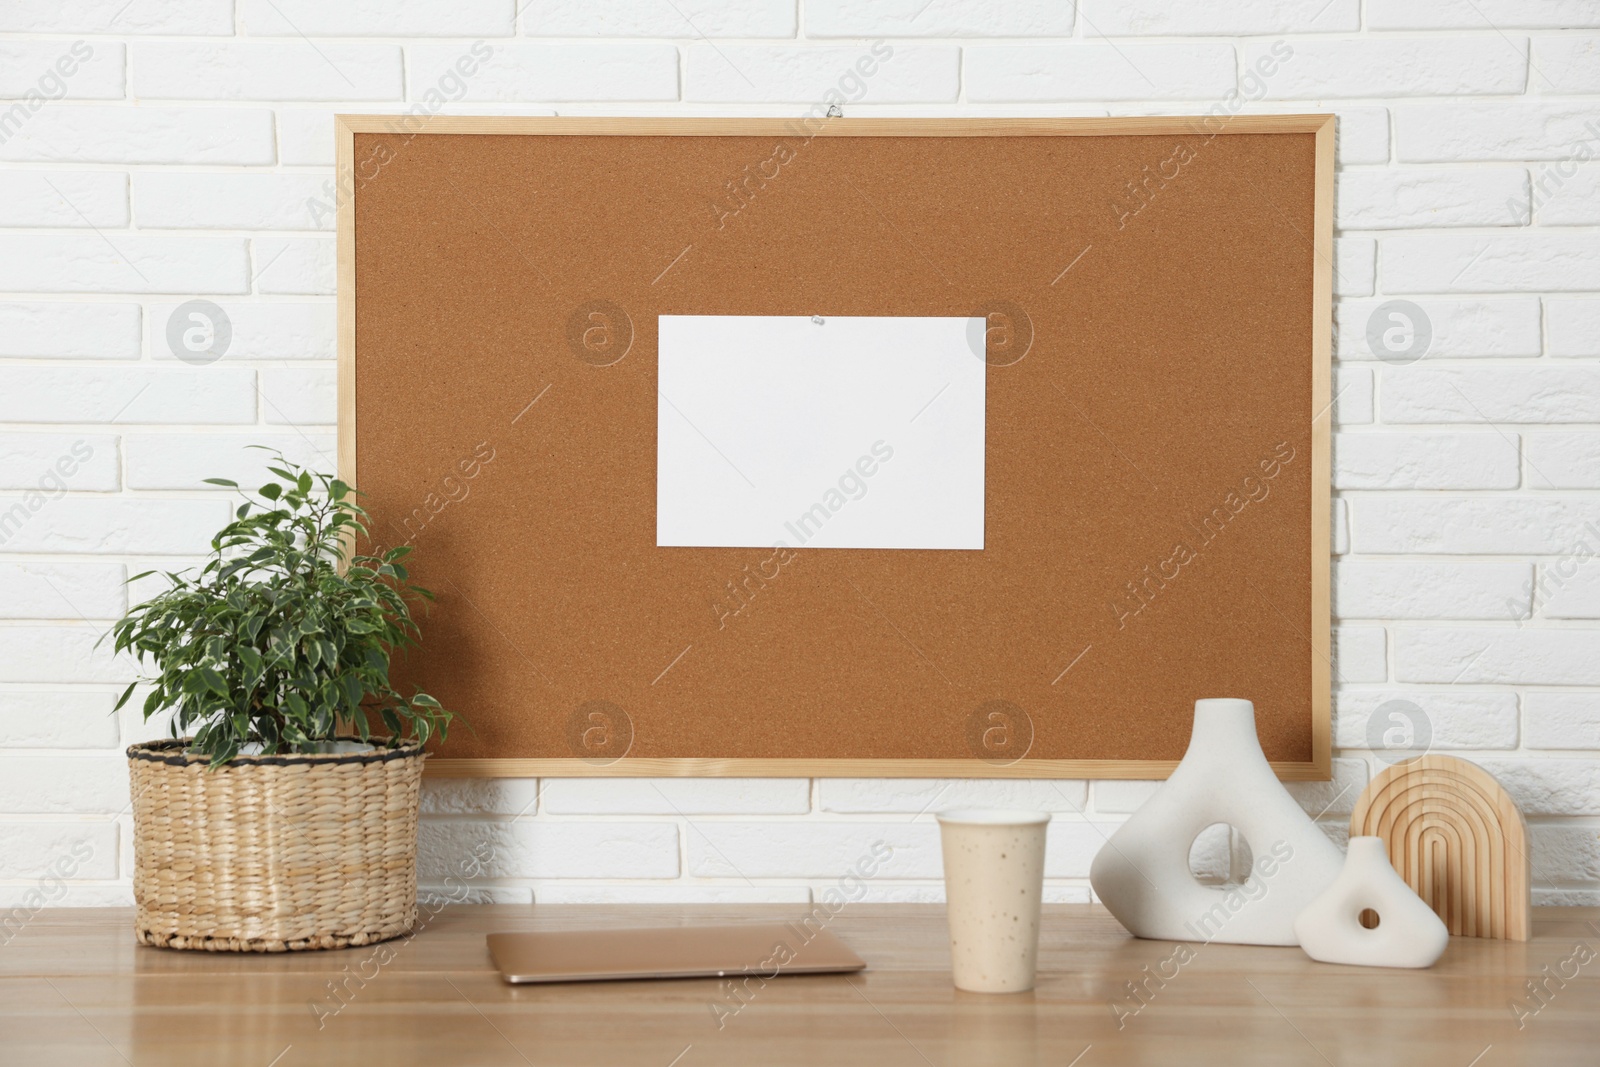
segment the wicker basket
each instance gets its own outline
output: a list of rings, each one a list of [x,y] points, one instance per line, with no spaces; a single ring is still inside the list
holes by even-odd
[[[417,917],[416,853],[419,786],[425,755],[417,745],[347,754],[241,756],[212,774],[207,757],[184,755],[185,740],[139,744],[128,748],[134,816],[136,932],[140,944],[191,950],[275,952],[360,946],[410,932]]]

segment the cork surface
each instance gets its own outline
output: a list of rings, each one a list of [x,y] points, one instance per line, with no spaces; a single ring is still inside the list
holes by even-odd
[[[1200,132],[1141,136],[547,136],[363,133],[354,135],[355,479],[375,517],[378,544],[413,544],[413,577],[439,596],[423,623],[425,649],[398,672],[471,722],[451,736],[450,757],[894,759],[900,758],[1179,759],[1198,696],[1253,699],[1263,748],[1272,761],[1310,761],[1313,735],[1313,497],[1314,331],[1315,135]],[[985,536],[982,552],[656,548],[656,318],[661,314],[939,316],[989,314]]]

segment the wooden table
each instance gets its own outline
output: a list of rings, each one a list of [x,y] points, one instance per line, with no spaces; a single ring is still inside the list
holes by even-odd
[[[1456,939],[1431,971],[1395,971],[1316,964],[1295,949],[1135,941],[1098,906],[1066,905],[1046,908],[1038,987],[1029,995],[985,996],[955,992],[950,983],[941,906],[848,905],[829,925],[870,963],[861,975],[788,977],[770,982],[738,1004],[718,979],[510,987],[492,970],[483,942],[487,932],[786,918],[800,913],[795,906],[500,906],[447,907],[411,939],[346,951],[260,956],[175,952],[135,946],[127,909],[40,911],[0,952],[0,1063],[7,1065],[231,1065],[287,1067],[315,1064],[414,1065],[640,1065],[646,1067],[777,1064],[943,1067],[947,1065],[1270,1064],[1533,1065],[1600,1064],[1600,908],[1540,909],[1530,943]]]

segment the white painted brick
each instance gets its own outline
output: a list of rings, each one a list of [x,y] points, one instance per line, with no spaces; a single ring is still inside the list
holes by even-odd
[[[1552,880],[1591,885],[1600,879],[1600,832],[1594,826],[1559,824],[1536,824],[1530,827],[1531,860],[1536,886]],[[1600,891],[1587,888],[1572,891],[1591,907],[1600,899]]]
[[[261,376],[261,395],[263,418],[269,425],[332,425],[336,423],[336,381],[334,368],[315,367],[262,371]]]
[[[1373,377],[1370,371],[1364,368],[1341,367],[1335,368],[1334,377],[1335,394],[1333,406],[1334,421],[1341,426],[1348,426],[1372,423],[1374,415],[1374,400]]]
[[[1588,759],[1547,758],[1541,759],[1486,758],[1473,760],[1495,776],[1516,801],[1525,815],[1600,815],[1600,761]]]
[[[127,175],[105,171],[80,172],[29,170],[0,170],[0,226],[81,227],[121,228],[129,224]]]
[[[563,778],[545,780],[542,792],[542,809],[553,814],[657,814],[661,815],[738,814],[802,814],[810,811],[810,783],[808,779],[599,779]]]
[[[202,476],[253,475],[261,458],[238,447],[259,440],[315,457],[334,418],[333,241],[286,234],[328,227],[333,156],[332,115],[340,111],[517,114],[681,111],[712,113],[789,113],[837,99],[868,114],[932,115],[958,101],[971,114],[1098,114],[1082,101],[1125,102],[1117,113],[1321,111],[1340,101],[1337,153],[1337,240],[1338,358],[1334,420],[1339,427],[1369,427],[1336,438],[1332,535],[1336,572],[1337,743],[1364,752],[1363,717],[1385,697],[1412,699],[1429,713],[1435,750],[1506,751],[1523,739],[1535,846],[1543,901],[1600,904],[1600,698],[1554,686],[1600,686],[1600,560],[1572,569],[1600,540],[1600,371],[1581,360],[1600,358],[1600,248],[1589,228],[1600,226],[1600,8],[1589,0],[1200,0],[1183,6],[1144,0],[890,3],[886,0],[650,0],[417,2],[252,0],[232,0],[7,0],[0,13],[0,99],[24,91],[83,34],[94,59],[65,82],[67,101],[14,112],[0,136],[0,168],[0,226],[56,231],[0,235],[0,292],[35,293],[0,304],[0,421],[0,481],[0,780],[0,799],[54,808],[66,788],[34,789],[46,748],[99,750],[110,767],[118,744],[164,732],[164,717],[104,714],[132,667],[93,647],[105,620],[161,585],[118,586],[123,572],[190,565],[227,514],[229,493],[196,490]],[[917,850],[867,886],[867,899],[943,900],[936,829],[921,809],[1000,803],[1054,809],[1047,900],[1086,900],[1089,860],[1155,783],[1095,782],[1096,826],[1071,813],[1088,791],[1083,782],[821,780],[813,813],[808,780],[679,780],[648,782],[433,779],[425,786],[426,887],[442,888],[474,843],[496,843],[495,870],[470,886],[475,900],[805,902],[830,891],[882,825]],[[1372,362],[1364,327],[1376,307],[1403,294],[1424,308],[1434,329],[1426,363],[1401,368]],[[166,342],[167,322],[183,302],[212,293],[234,327],[224,366],[180,365]],[[1289,787],[1334,839],[1374,761],[1359,754],[1335,760],[1335,781]],[[96,869],[55,903],[126,904],[116,821],[103,822]],[[64,496],[28,495],[61,449],[82,436],[96,451]],[[0,819],[0,908],[29,891],[11,862],[39,851]],[[115,796],[76,791],[82,810],[108,817],[126,806],[125,784]],[[1358,553],[1502,556],[1500,561],[1347,557]],[[239,231],[239,238],[127,232],[143,229]],[[1392,689],[1391,684],[1459,675],[1462,685]],[[1487,227],[1485,231],[1381,236],[1374,231]],[[714,878],[699,882],[680,869],[680,850]],[[1527,623],[1529,574],[1542,578]],[[1268,74],[1251,65],[1279,45]],[[254,369],[248,360],[311,362]]]
[[[1578,906],[1587,907],[1600,906],[1600,890],[1583,888],[1547,888],[1540,885],[1536,878],[1532,887],[1531,900],[1534,907],[1551,906],[1555,907]],[[1539,856],[1537,844],[1533,855]],[[1534,839],[1538,840],[1537,832]]]
[[[1334,742],[1337,749],[1370,749],[1383,755],[1397,760],[1425,750],[1514,749],[1519,735],[1517,695],[1507,692],[1469,692],[1452,688],[1440,690],[1342,691],[1335,696]],[[1398,701],[1413,705],[1424,716],[1421,722],[1412,721],[1409,712],[1384,711],[1375,724],[1372,718],[1387,704]],[[1386,745],[1384,736],[1391,731],[1401,731]]]
[[[1366,17],[1368,29],[1398,30],[1441,29],[1454,28],[1474,30],[1525,28],[1562,28],[1600,25],[1600,11],[1591,0],[1546,0],[1531,4],[1523,0],[1366,0]]]
[[[1600,289],[1600,243],[1593,235],[1547,231],[1538,233],[1472,236],[1400,236],[1385,238],[1382,243],[1383,285],[1387,293],[1491,292]]]
[[[157,709],[148,720],[143,717],[143,706],[150,693],[149,686],[140,685],[118,714],[122,746],[172,738],[172,709]],[[177,561],[156,561],[155,565],[169,569],[180,569],[192,561],[187,560]],[[130,566],[130,570],[145,569]]]
[[[1237,89],[1234,47],[1224,44],[1167,45],[1125,41],[1117,44],[1090,42],[1056,45],[970,45],[963,51],[967,99],[974,101],[1083,100],[1223,99]]]
[[[137,42],[131,47],[131,93],[144,99],[205,100],[399,100],[401,96],[401,50],[394,45],[297,40],[292,42]]]
[[[513,32],[513,16],[516,9],[534,6],[523,3],[514,7],[503,0],[410,0],[402,5],[382,0],[345,0],[334,5],[313,0],[237,0],[243,32],[251,36],[315,37],[406,36],[482,37],[507,36]]]
[[[1525,747],[1532,749],[1600,750],[1600,692],[1559,692],[1535,691],[1523,696],[1525,723]]]
[[[1600,619],[1600,563],[1591,557],[1582,559],[1570,557],[1543,565],[1540,569],[1539,613],[1543,618],[1564,619]]]
[[[935,878],[943,876],[937,826],[931,817],[914,822],[903,820],[883,823],[822,821],[748,822],[698,821],[687,837],[689,852],[688,874],[699,877],[758,878],[818,877],[833,880],[852,872],[860,861],[878,862],[874,879]],[[891,851],[886,860],[871,851],[878,841]]]
[[[334,117],[339,108],[283,108],[276,112],[280,162],[286,165],[297,166],[305,165],[332,168],[335,162]],[[318,171],[319,180],[331,182],[333,178],[332,169]]]
[[[422,781],[421,810],[424,815],[499,815],[518,816],[536,813],[539,785],[537,779],[505,778],[445,778],[429,776]]]
[[[446,44],[417,44],[408,48],[409,99],[426,101],[429,91],[440,92],[440,99],[467,101],[669,101],[678,99],[678,49],[665,42],[610,43],[586,44],[494,41],[480,47],[493,53],[481,61],[468,50],[465,42]]]
[[[1600,628],[1527,628],[1489,627],[1469,629],[1397,628],[1395,634],[1396,679],[1420,683],[1600,685]]]
[[[58,422],[171,423],[246,423],[255,421],[254,372],[213,366],[152,369],[117,366],[89,366],[53,367],[0,365],[0,421],[49,423]]]
[[[1335,758],[1332,762],[1330,782],[1284,782],[1285,788],[1312,818],[1347,816],[1351,814],[1368,780],[1368,767],[1365,759]]]
[[[1558,298],[1545,299],[1549,349],[1551,356],[1600,356],[1600,298]]]
[[[0,619],[71,619],[113,620],[120,617],[126,609],[123,566],[118,563],[92,563],[0,562]]]
[[[1527,82],[1527,39],[1496,37],[1413,38],[1369,37],[1345,40],[1298,40],[1293,43],[1293,55],[1282,62],[1277,73],[1265,80],[1267,98],[1378,97],[1521,93]],[[1252,66],[1262,55],[1271,55],[1275,43],[1250,42],[1241,46],[1240,67]]]
[[[184,554],[204,552],[211,534],[227,521],[229,513],[227,500],[144,499],[74,495],[44,499],[35,511],[29,505],[39,500],[38,496],[0,495],[0,548],[8,552]]]
[[[1384,163],[1389,160],[1389,113],[1385,107],[1341,107],[1336,110],[1336,161],[1338,166]]]
[[[337,468],[335,438],[325,434],[314,435],[253,433],[221,435],[180,431],[166,434],[140,433],[123,437],[128,489],[207,489],[205,478],[228,478],[248,487],[273,477],[264,470],[272,455],[250,446],[265,446],[282,452],[287,458],[310,468],[330,472]]]
[[[118,826],[108,819],[37,822],[0,822],[0,879],[37,879],[49,876],[84,879],[108,879],[117,876]]]
[[[1539,365],[1514,367],[1482,366],[1463,368],[1402,367],[1384,372],[1380,406],[1383,420],[1390,423],[1475,423],[1490,422],[1533,423],[1594,422],[1600,407],[1600,369],[1581,365]]]
[[[1411,301],[1422,309],[1431,338],[1425,353],[1426,357],[1503,357],[1538,356],[1541,352],[1540,309],[1537,296],[1511,297],[1421,298]],[[1341,300],[1335,305],[1336,355],[1339,360],[1373,360],[1366,331],[1373,315],[1389,301],[1383,297],[1355,300]]]
[[[1520,484],[1520,467],[1517,435],[1494,432],[1420,434],[1386,433],[1336,434],[1334,444],[1334,486],[1339,489],[1514,489]]]
[[[1562,488],[1600,488],[1600,433],[1583,432],[1579,433],[1532,433],[1524,436],[1526,457],[1530,487],[1547,489]]]
[[[687,49],[685,99],[710,102],[781,101],[810,103],[819,107],[825,103],[945,102],[957,100],[960,80],[960,50],[952,46],[925,44],[862,43],[857,45],[798,46],[693,44]]]
[[[1365,238],[1336,238],[1334,242],[1334,272],[1333,287],[1335,295],[1342,297],[1353,296],[1370,296],[1375,290],[1377,241]]]
[[[1196,0],[1178,5],[1161,0],[1081,0],[1085,37],[1219,35],[1237,36],[1287,33],[1352,32],[1360,28],[1359,0]]]
[[[32,116],[14,135],[0,142],[0,161],[84,162],[216,165],[229,164],[271,164],[275,155],[272,112],[267,110],[93,106],[47,108]]]
[[[1094,856],[1105,844],[1121,822],[1105,822],[1057,817],[1053,820],[1048,832],[1045,862],[1046,878],[1087,878]]]
[[[319,199],[331,207],[335,197],[332,186],[334,158],[334,114],[358,111],[349,105],[323,108],[284,108],[277,111],[280,163],[296,166],[316,166],[329,168],[318,172],[319,186]],[[527,116],[553,116],[556,111],[515,104],[491,104],[463,101],[447,103],[436,110],[442,114],[463,113],[479,115],[492,114],[511,114]],[[423,115],[429,111],[429,104],[415,103],[404,111]],[[395,107],[363,109],[385,114],[403,110]]]
[[[521,21],[524,34],[546,37],[654,37],[703,39],[709,37],[786,38],[795,37],[797,19],[793,0],[676,0],[672,3],[640,3],[635,0],[549,0],[540,4],[523,6]]]
[[[163,237],[84,235],[10,235],[0,235],[0,291],[55,292],[201,293],[237,293],[245,291],[248,283],[245,242],[235,239],[199,237]]]
[[[0,885],[0,907],[21,908],[30,915],[41,906],[39,900],[46,900],[45,907],[80,907],[85,908],[132,907],[134,902],[130,884],[101,881],[66,881],[64,891],[58,899],[51,900],[39,883],[29,883]]]
[[[812,898],[811,890],[803,885],[775,885],[743,886],[674,882],[665,884],[624,884],[548,883],[537,886],[534,891],[535,901],[542,904],[736,904],[759,903],[808,904]]]
[[[223,361],[263,359],[284,360],[316,360],[333,359],[336,352],[336,308],[333,303],[249,302],[216,301],[227,319],[231,333],[229,345],[221,357]],[[181,304],[163,303],[150,305],[146,316],[148,350],[154,360],[175,362],[179,359],[167,337],[168,326]],[[179,329],[188,322],[179,318]]]
[[[118,721],[112,710],[117,695],[111,691],[30,691],[0,690],[0,746],[20,748],[115,748],[119,743]]]
[[[92,814],[113,813],[130,806],[126,758],[118,752],[114,755],[87,755],[59,756],[32,754],[26,756],[0,755],[0,813],[53,814]]]
[[[642,823],[589,821],[551,822],[523,819],[515,821],[467,820],[423,820],[418,827],[418,870],[420,878],[441,878],[458,874],[463,861],[477,853],[487,878],[672,878],[679,875],[678,826],[665,822]]]
[[[1532,569],[1528,563],[1427,562],[1419,561],[1346,561],[1334,567],[1334,612],[1341,620],[1354,618],[1377,619],[1492,619],[1505,620],[1527,618],[1531,611]]]
[[[82,433],[18,433],[0,432],[0,489],[41,489],[47,492],[74,491],[113,491],[120,487],[117,440],[114,436]]]
[[[1087,783],[1079,781],[1030,780],[912,779],[828,779],[819,781],[820,810],[832,812],[935,814],[941,811],[962,808],[984,808],[1083,813],[1087,800]]]
[[[805,9],[805,30],[807,37],[1021,37],[1072,36],[1074,22],[1073,0],[930,0],[916,8],[890,0],[808,0]]]
[[[1364,553],[1499,554],[1565,554],[1586,542],[1592,547],[1600,542],[1600,500],[1495,493],[1411,495],[1380,493],[1357,494],[1353,550]]]
[[[150,171],[134,175],[132,191],[134,217],[141,228],[179,228],[284,230],[333,229],[333,213],[309,211],[307,201],[322,200],[324,179],[320,175],[291,173],[197,173]]]
[[[1589,35],[1533,36],[1531,58],[1535,72],[1530,87],[1540,93],[1563,94],[1600,94],[1600,37]]]
[[[1336,186],[1336,224],[1342,228],[1361,230],[1453,226],[1522,226],[1530,219],[1528,175],[1523,168],[1490,167],[1486,168],[1440,170],[1416,168],[1363,169],[1339,174]]]
[[[865,904],[942,904],[945,899],[942,882],[881,882],[876,884],[868,883],[857,902]],[[837,890],[836,886],[820,885],[813,892],[813,898],[819,903],[824,902],[824,894],[831,888]]]
[[[532,888],[522,886],[484,885],[470,884],[458,878],[447,882],[432,883],[418,882],[418,900],[425,916],[428,909],[448,904],[510,904],[527,905],[533,902]]]
[[[232,0],[163,0],[159,3],[128,3],[123,0],[8,0],[0,9],[0,32],[64,34],[102,34],[231,35],[234,31]]]
[[[1076,886],[1051,884],[1047,883],[1043,888],[1041,902],[1049,904],[1085,904],[1092,903],[1092,893],[1089,887],[1085,885]]]
[[[126,359],[137,359],[140,353],[140,309],[138,304],[41,302],[0,303],[0,357]]]
[[[1379,626],[1339,626],[1332,628],[1332,673],[1335,681],[1341,684],[1384,682],[1387,678],[1386,630]]]
[[[1533,197],[1537,222],[1542,225],[1600,225],[1600,164],[1591,160],[1584,162],[1576,160],[1546,163],[1535,168]]]
[[[1163,782],[1154,780],[1102,780],[1092,783],[1094,812],[1098,814],[1133,814],[1159,789]]]
[[[31,94],[35,100],[87,100],[124,98],[126,59],[124,44],[108,42],[67,41],[63,39],[31,41],[20,40],[0,41],[0,100],[21,99]]]
[[[1402,162],[1430,162],[1478,160],[1557,160],[1572,157],[1581,145],[1600,136],[1600,110],[1592,103],[1463,102],[1403,104],[1395,109],[1397,156]]]
[[[335,292],[336,270],[336,243],[333,239],[313,238],[258,238],[253,240],[253,280],[256,292],[266,294],[297,295],[331,295]]]

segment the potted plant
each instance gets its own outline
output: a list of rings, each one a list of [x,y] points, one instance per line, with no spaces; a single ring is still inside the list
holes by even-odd
[[[150,685],[143,716],[171,710],[173,739],[129,747],[134,820],[136,933],[143,944],[186,949],[265,951],[335,948],[375,942],[409,932],[416,919],[416,826],[424,744],[446,734],[452,715],[427,693],[399,694],[389,684],[391,654],[418,643],[409,601],[432,595],[410,584],[400,546],[374,556],[355,553],[369,517],[346,484],[275,455],[268,469],[277,479],[246,495],[235,517],[212,538],[210,558],[196,570],[166,574],[168,589],[136,606],[113,627],[115,649],[154,663],[158,673],[128,685],[116,707],[123,707],[139,684]],[[227,479],[206,479],[211,484],[240,489]]]

